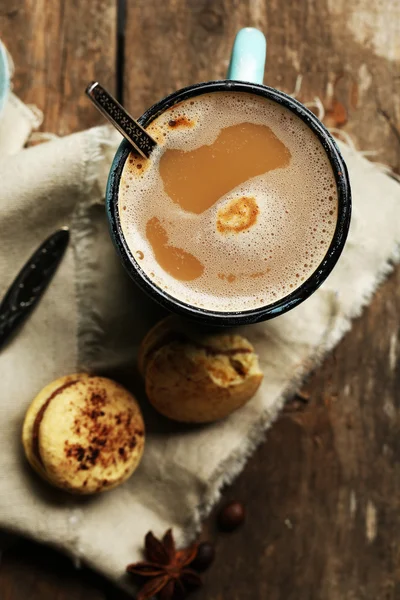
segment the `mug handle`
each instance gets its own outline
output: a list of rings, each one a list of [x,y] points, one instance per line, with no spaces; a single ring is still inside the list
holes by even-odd
[[[249,27],[240,30],[237,34],[233,45],[230,62],[226,79],[243,81],[260,84],[263,84],[265,62],[266,58],[266,39],[263,33],[259,29]]]

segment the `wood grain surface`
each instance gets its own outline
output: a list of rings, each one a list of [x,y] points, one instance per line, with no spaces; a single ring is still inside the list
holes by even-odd
[[[127,108],[136,116],[165,94],[190,83],[224,76],[234,35],[240,27],[252,25],[262,28],[268,35],[268,55],[265,82],[292,93],[299,75],[303,76],[299,99],[310,102],[317,96],[328,110],[328,124],[338,124],[362,150],[375,151],[373,158],[400,172],[400,4],[395,0],[382,0],[372,3],[365,0],[178,0],[127,0],[118,2],[124,21],[117,38],[117,0],[0,0],[0,32],[16,63],[15,90],[23,100],[37,104],[45,112],[44,130],[64,134],[102,121],[81,95],[87,81],[96,77],[112,89],[121,88]],[[203,535],[216,541],[217,560],[205,577],[205,588],[192,597],[207,600],[400,600],[400,435],[399,410],[400,364],[398,359],[400,311],[400,271],[398,267],[376,294],[370,306],[322,366],[307,382],[305,397],[292,400],[240,476],[223,496],[244,502],[247,509],[246,525],[234,534],[217,533],[213,514],[205,525]],[[4,554],[0,569],[0,600],[52,600],[57,599],[122,600],[123,596],[88,570],[76,571],[69,561],[46,549],[15,540]]]
[[[35,104],[44,114],[42,130],[63,135],[103,122],[101,115],[89,104],[84,94],[85,86],[96,78],[113,92],[115,88],[116,37],[116,19],[117,9],[115,0],[0,0],[0,34],[14,60],[15,66],[14,91],[24,102]]]

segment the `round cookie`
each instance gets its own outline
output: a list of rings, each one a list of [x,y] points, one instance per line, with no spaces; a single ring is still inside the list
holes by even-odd
[[[43,388],[33,401],[26,414],[23,427],[22,439],[27,459],[35,470],[50,483],[71,493],[90,494],[105,491],[122,483],[134,472],[140,461],[144,446],[144,424],[140,409],[134,397],[119,384],[109,379],[85,374],[75,374],[57,379]]]
[[[143,340],[139,353],[139,367],[145,379],[146,392],[149,400],[155,409],[167,417],[177,421],[199,423],[211,422],[225,417],[245,404],[256,392],[262,380],[263,376],[258,364],[258,358],[251,343],[240,335],[230,334],[215,334],[205,335],[175,317],[167,317],[153,328]]]

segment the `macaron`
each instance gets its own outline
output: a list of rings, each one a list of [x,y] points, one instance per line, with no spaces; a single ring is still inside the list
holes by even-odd
[[[206,334],[176,317],[171,316],[156,324],[143,340],[139,353],[139,368],[144,378],[147,397],[156,410],[168,418],[178,421],[192,423],[205,423],[222,419],[245,404],[253,397],[261,383],[263,375],[259,367],[258,357],[251,343],[241,335],[226,333],[212,333]]]
[[[138,404],[134,396],[118,383],[106,378],[80,373],[59,378],[42,389],[28,408],[23,425],[22,440],[27,459],[36,472],[51,484],[71,493],[82,494],[92,494],[109,490],[126,481],[138,466],[144,449],[145,434],[143,418]]]

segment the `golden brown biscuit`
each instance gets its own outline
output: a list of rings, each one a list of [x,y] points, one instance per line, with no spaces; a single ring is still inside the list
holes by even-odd
[[[252,345],[240,335],[228,334],[215,334],[203,335],[175,317],[168,317],[157,324],[147,335],[143,341],[139,353],[139,367],[144,377],[147,395],[152,405],[162,414],[176,421],[204,423],[214,421],[225,417],[246,403],[257,391],[263,376],[259,368],[257,356]]]
[[[73,374],[54,381],[41,390],[28,409],[23,426],[22,440],[27,458],[32,466],[41,476],[54,485],[72,493],[89,494],[108,490],[125,481],[134,471],[140,462],[144,445],[144,424],[140,409],[134,397],[123,387],[110,379],[84,374]]]

